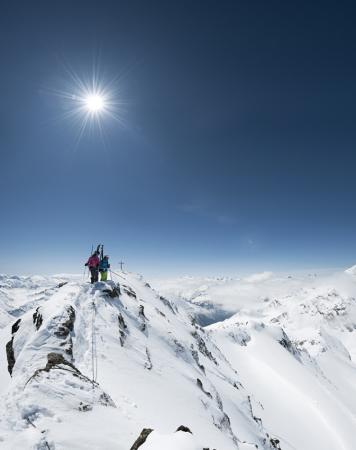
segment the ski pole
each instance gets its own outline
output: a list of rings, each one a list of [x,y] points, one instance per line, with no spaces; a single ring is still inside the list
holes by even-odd
[[[85,266],[84,269],[83,275],[83,279],[85,279],[87,266]],[[93,254],[93,245],[92,243],[90,256]],[[88,270],[89,272],[89,267]]]

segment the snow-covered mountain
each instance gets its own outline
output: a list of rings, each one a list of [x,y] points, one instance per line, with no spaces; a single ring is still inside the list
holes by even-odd
[[[3,370],[1,374],[2,391],[0,444],[3,448],[20,449],[130,449],[143,428],[154,429],[140,449],[178,448],[183,449],[233,449],[272,448],[273,438],[264,427],[253,418],[249,393],[242,387],[237,373],[205,332],[184,310],[157,293],[137,275],[125,274],[119,287],[114,282],[100,283],[94,286],[76,280],[52,279],[35,280],[3,278],[2,295],[9,297],[5,308],[8,314],[15,311],[13,319],[2,331],[2,367],[8,366],[11,376]],[[175,431],[182,425],[193,432]]]
[[[0,363],[0,449],[102,450],[233,450],[272,449],[293,450],[354,450],[356,423],[356,278],[351,270],[342,274],[319,278],[314,276],[291,278],[267,274],[240,279],[201,279],[187,278],[159,284],[159,292],[151,288],[139,275],[123,273],[113,281],[91,285],[75,276],[59,275],[55,277],[1,277],[0,282]],[[203,321],[211,322],[207,327],[200,326]]]

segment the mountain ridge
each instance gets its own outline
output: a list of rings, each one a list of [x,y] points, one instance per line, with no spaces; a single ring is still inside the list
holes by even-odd
[[[143,429],[152,429],[139,449],[229,450],[239,449],[326,450],[352,450],[356,411],[355,354],[356,308],[354,276],[349,274],[335,279],[305,282],[257,277],[253,281],[226,279],[215,280],[224,291],[234,283],[249,283],[252,294],[259,293],[254,302],[237,302],[237,312],[225,320],[203,327],[197,321],[197,311],[183,298],[152,289],[141,275],[121,272],[119,283],[112,281],[91,285],[74,276],[38,277],[1,277],[0,296],[4,300],[1,311],[6,325],[0,330],[1,364],[5,363],[5,346],[7,354],[6,366],[1,368],[0,449],[105,449],[130,450]],[[192,432],[176,431],[181,426],[188,427]],[[12,374],[12,378],[6,369],[7,364]],[[274,293],[270,286],[278,286]]]

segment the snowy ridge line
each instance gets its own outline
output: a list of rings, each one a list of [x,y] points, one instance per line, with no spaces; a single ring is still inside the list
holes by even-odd
[[[172,444],[178,440],[182,450],[184,440],[187,449],[220,449],[253,448],[272,449],[268,434],[254,421],[246,404],[247,394],[238,379],[237,372],[230,367],[226,358],[201,327],[194,322],[186,311],[150,288],[139,275],[125,274],[127,281],[119,288],[115,282],[98,283],[95,287],[72,280],[51,293],[35,310],[24,312],[12,338],[14,360],[11,377],[2,396],[0,442],[13,448],[39,448],[47,444],[50,449],[128,449],[145,426],[164,433],[187,421],[194,434],[189,437],[179,437],[181,432],[171,435],[158,434],[155,430],[141,449],[150,448],[152,442],[171,440]],[[96,336],[97,383],[91,381],[93,349],[91,343],[94,327]],[[3,331],[8,343],[11,328],[11,323]],[[29,421],[36,425],[38,433],[29,430]],[[93,301],[95,305],[95,323],[92,329]],[[46,444],[41,431],[46,430]],[[100,430],[93,425],[100,423]]]
[[[245,292],[265,291],[255,301],[238,305],[239,312],[224,321],[204,327],[198,324],[199,312],[192,309],[191,302],[154,290],[138,274],[126,273],[121,285],[112,281],[91,285],[72,279],[36,281],[36,288],[26,280],[23,285],[16,279],[16,287],[5,279],[2,291],[17,310],[23,309],[15,323],[11,317],[1,332],[1,346],[7,344],[9,362],[12,366],[12,376],[1,366],[0,448],[23,449],[78,450],[126,450],[132,447],[143,429],[151,429],[139,450],[233,450],[270,449],[293,450],[353,450],[356,410],[356,371],[355,362],[356,301],[355,276],[348,274],[321,280],[316,277],[300,280],[253,277],[255,281],[240,281]],[[209,295],[234,289],[236,279],[219,279],[215,288],[210,280]],[[192,432],[175,431],[182,424]],[[49,288],[66,281],[60,288]],[[31,309],[25,305],[37,301]],[[189,290],[194,280],[188,278]]]

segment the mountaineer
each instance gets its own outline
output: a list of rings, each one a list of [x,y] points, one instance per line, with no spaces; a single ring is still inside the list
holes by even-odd
[[[107,281],[108,270],[110,267],[109,260],[109,256],[107,255],[100,260],[99,269],[99,270],[101,277],[100,281]]]
[[[91,282],[92,284],[98,281],[99,267],[100,262],[99,258],[98,254],[99,255],[98,251],[95,251],[89,258],[85,266],[88,266],[89,269],[91,274]]]

